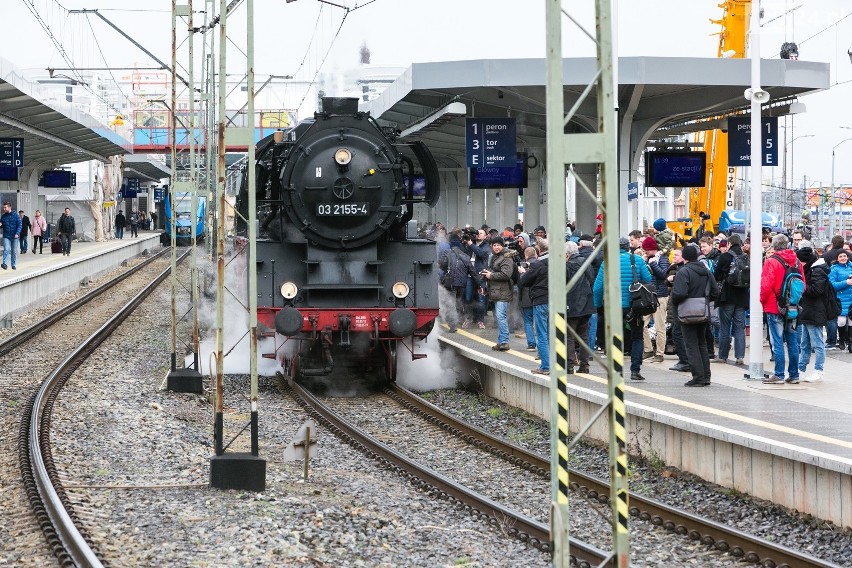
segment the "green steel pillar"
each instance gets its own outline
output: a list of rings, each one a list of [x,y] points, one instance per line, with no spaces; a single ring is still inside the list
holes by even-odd
[[[561,238],[565,225],[565,164],[598,164],[600,174],[604,235],[604,285],[605,327],[607,340],[608,400],[603,410],[609,411],[612,522],[613,530],[613,551],[608,564],[613,560],[618,568],[627,568],[629,561],[627,468],[623,367],[624,344],[620,286],[609,284],[620,282],[619,239],[619,196],[617,162],[617,106],[614,71],[611,0],[596,0],[596,34],[585,33],[597,46],[597,73],[566,116],[563,104],[563,64],[561,46],[561,18],[563,14],[575,24],[580,24],[561,8],[561,0],[546,0],[547,100],[547,175],[550,246],[549,285],[551,291],[559,291],[549,297],[551,326],[552,474],[552,537],[554,549],[553,565],[563,567],[569,566],[568,449],[568,403],[566,366],[569,355],[565,348],[565,337],[574,331],[567,328],[565,314],[565,271]],[[565,135],[564,130],[581,103],[594,90],[597,97],[598,128],[596,132]],[[596,188],[590,188],[578,178],[578,183],[589,196],[596,197]],[[578,430],[585,433],[588,426]],[[578,275],[567,286],[572,286]]]
[[[557,292],[549,294],[549,318],[551,386],[551,484],[552,504],[551,533],[554,566],[568,568],[569,562],[568,406],[566,363],[566,303],[565,290],[565,263],[558,260],[563,257],[562,244],[558,238],[564,233],[565,219],[565,166],[563,140],[564,136],[563,119],[564,114],[563,95],[563,64],[561,48],[560,0],[546,0],[546,46],[547,60],[546,86],[547,140],[546,157],[547,161],[548,231],[551,243],[548,282],[549,290]]]
[[[596,28],[598,64],[601,70],[597,87],[597,107],[599,131],[603,138],[601,145],[602,160],[600,175],[602,191],[603,228],[606,239],[604,260],[606,268],[604,294],[606,336],[609,340],[608,350],[611,354],[608,372],[608,392],[610,404],[609,443],[613,552],[618,568],[627,568],[629,564],[628,495],[626,432],[626,411],[624,401],[623,355],[625,342],[630,341],[629,337],[624,337],[620,287],[611,283],[621,283],[619,241],[621,233],[619,225],[619,211],[620,197],[617,163],[617,115],[618,101],[616,97],[614,63],[617,57],[613,48],[612,0],[596,0],[597,8]]]

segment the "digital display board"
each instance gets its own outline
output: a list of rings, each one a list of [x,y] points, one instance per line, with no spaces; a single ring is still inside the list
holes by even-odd
[[[0,166],[0,181],[19,181],[19,169],[16,167]]]
[[[47,188],[69,188],[75,185],[74,175],[71,171],[65,170],[49,170],[43,172],[41,186]]]
[[[646,176],[645,185],[649,187],[706,187],[706,152],[677,152],[655,151],[645,153]]]

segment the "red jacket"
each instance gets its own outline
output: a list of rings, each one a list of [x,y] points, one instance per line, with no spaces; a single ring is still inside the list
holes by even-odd
[[[794,266],[797,261],[795,251],[791,249],[786,249],[781,251],[770,251],[772,255],[768,256],[763,265],[760,286],[760,301],[765,313],[778,315],[779,313],[777,302],[778,296],[780,295],[786,268],[779,260],[771,257],[778,254],[789,266]],[[802,275],[802,279],[805,280],[804,271],[803,267],[800,262],[799,270]]]

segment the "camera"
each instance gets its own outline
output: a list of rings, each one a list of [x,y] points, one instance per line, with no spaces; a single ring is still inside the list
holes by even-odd
[[[525,269],[529,268],[530,265],[529,262],[522,262],[518,264],[520,265],[519,266]]]
[[[520,250],[516,239],[513,235],[512,237],[504,237],[504,248],[517,251]]]

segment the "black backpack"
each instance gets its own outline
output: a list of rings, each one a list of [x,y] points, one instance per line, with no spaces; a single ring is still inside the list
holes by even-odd
[[[730,265],[729,271],[725,281],[730,286],[736,288],[748,288],[750,284],[750,260],[749,255],[743,253],[734,256]]]

